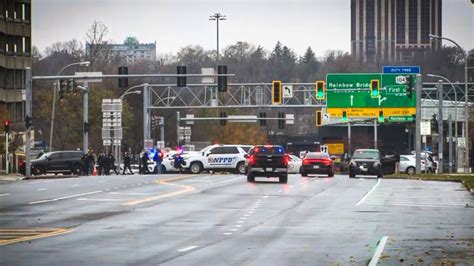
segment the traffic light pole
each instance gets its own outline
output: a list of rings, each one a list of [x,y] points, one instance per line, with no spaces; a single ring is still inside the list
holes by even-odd
[[[26,96],[25,103],[25,115],[28,117],[32,117],[32,72],[30,67],[26,67],[25,86],[25,92]],[[26,144],[25,151],[26,155],[25,174],[27,176],[31,176],[31,152],[30,129],[26,127]]]
[[[144,149],[146,149],[145,144],[145,140],[151,139],[150,138],[150,111],[149,107],[150,103],[149,90],[149,85],[150,84],[146,83],[143,86],[143,135],[143,145]]]
[[[438,173],[442,174],[443,172],[443,164],[444,160],[443,156],[444,152],[444,144],[443,123],[443,82],[441,79],[438,84],[438,170],[439,168]]]
[[[9,165],[8,148],[8,137],[9,133],[7,132],[5,132],[5,159],[6,157],[5,161],[6,163],[5,168],[5,172],[8,176],[9,172]]]
[[[416,109],[415,130],[415,140],[416,160],[416,164],[415,162],[416,170],[416,174],[422,173],[421,172],[421,129],[420,125],[421,121],[421,100],[422,80],[422,76],[421,74],[417,74],[415,86],[416,104]]]
[[[86,153],[88,152],[88,126],[88,83],[86,80],[83,84],[83,132],[83,152]]]
[[[377,137],[377,119],[374,119],[374,149],[377,149],[377,144],[378,140]]]

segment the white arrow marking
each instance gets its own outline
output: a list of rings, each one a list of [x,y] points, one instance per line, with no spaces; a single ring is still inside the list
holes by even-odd
[[[380,96],[378,99],[378,105],[380,106],[383,101],[387,100],[387,98],[385,97],[381,98]]]
[[[352,107],[353,105],[353,100],[354,96],[352,95],[350,95],[351,105]]]

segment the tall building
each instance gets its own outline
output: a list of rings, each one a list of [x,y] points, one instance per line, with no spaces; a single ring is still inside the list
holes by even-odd
[[[382,60],[386,61],[405,60],[412,58],[418,52],[423,52],[440,47],[440,40],[429,40],[429,33],[441,36],[441,24],[442,0],[351,0],[351,50],[353,55],[361,61],[367,61]]]
[[[6,106],[9,115],[9,119],[13,122],[13,127],[18,129],[18,122],[23,121],[24,115],[24,103],[22,93],[24,88],[25,68],[30,67],[32,62],[31,55],[31,0],[1,0],[0,3],[0,105]]]
[[[115,56],[119,57],[123,60],[128,64],[133,64],[140,61],[156,61],[156,43],[139,43],[137,39],[133,37],[128,37],[123,44],[108,44],[99,48],[103,50],[102,52],[108,52],[111,56]],[[89,54],[92,48],[91,44],[86,43],[86,53]]]

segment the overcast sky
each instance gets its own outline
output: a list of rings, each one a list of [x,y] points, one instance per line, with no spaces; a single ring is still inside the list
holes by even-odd
[[[301,56],[308,46],[312,47],[317,56],[323,56],[327,50],[337,50],[350,51],[350,0],[179,0],[32,0],[33,42],[43,53],[45,48],[55,42],[76,39],[84,43],[86,32],[94,20],[100,20],[110,29],[106,39],[121,44],[127,36],[134,36],[141,42],[156,42],[158,54],[176,53],[179,49],[188,45],[199,45],[207,49],[216,49],[216,22],[208,20],[210,15],[218,12],[227,16],[227,20],[220,23],[220,45],[221,49],[238,41],[245,41],[262,46],[270,52],[279,40]],[[474,49],[474,6],[470,0],[443,0],[443,35],[457,41],[463,48]]]

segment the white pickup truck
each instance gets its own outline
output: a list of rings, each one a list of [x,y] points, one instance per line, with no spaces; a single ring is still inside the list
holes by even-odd
[[[182,156],[185,162],[184,168],[195,174],[197,174],[203,171],[207,171],[211,170],[216,171],[228,171],[240,174],[245,174],[245,156],[247,153],[253,146],[249,145],[211,145],[196,153],[186,154]]]

